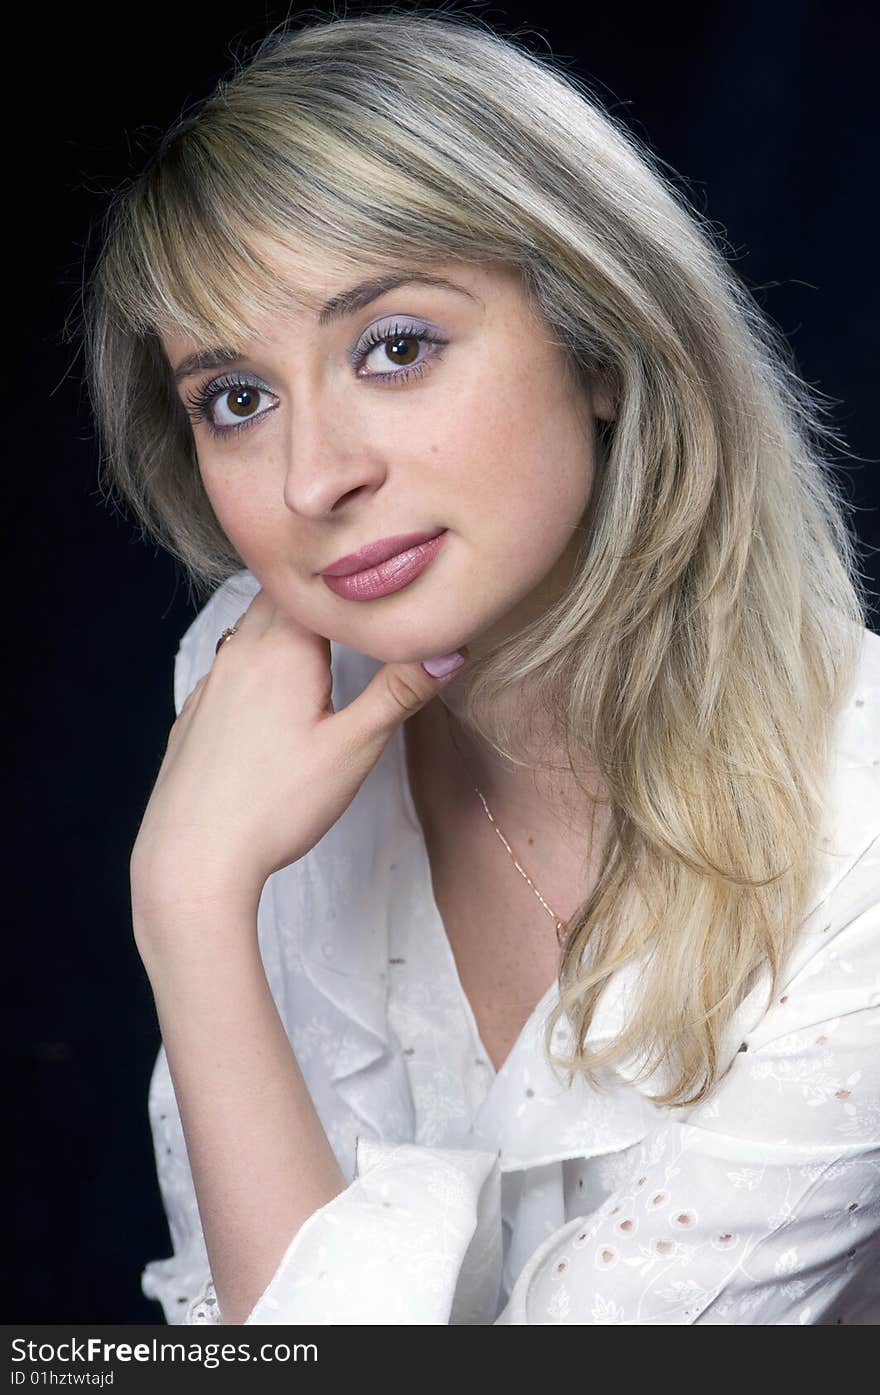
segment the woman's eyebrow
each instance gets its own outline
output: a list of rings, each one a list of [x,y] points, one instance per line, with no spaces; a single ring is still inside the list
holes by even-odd
[[[318,325],[322,328],[359,310],[384,294],[403,285],[416,283],[440,287],[454,291],[480,304],[479,298],[459,284],[444,277],[412,271],[403,271],[369,279],[337,294],[324,304],[317,316]],[[197,373],[230,366],[243,360],[243,356],[237,350],[227,347],[219,347],[196,352],[185,357],[173,370],[176,384]]]
[[[478,298],[459,284],[444,277],[407,270],[367,280],[334,296],[323,306],[318,315],[318,323],[321,328],[333,321],[340,319],[365,306],[389,291],[410,283],[419,283],[449,289],[466,296],[476,302]]]

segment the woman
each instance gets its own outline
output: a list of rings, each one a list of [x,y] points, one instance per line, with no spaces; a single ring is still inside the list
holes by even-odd
[[[133,927],[163,1031],[149,1105],[175,1255],[147,1265],[143,1285],[173,1323],[833,1323],[877,1320],[868,1276],[878,1248],[877,972],[880,965],[880,640],[866,628],[853,543],[823,444],[837,437],[700,218],[635,141],[572,76],[472,19],[425,11],[319,22],[279,32],[165,140],[150,168],[115,200],[86,304],[89,381],[110,484],[211,597],[182,640],[175,671],[176,722],[131,857]]]

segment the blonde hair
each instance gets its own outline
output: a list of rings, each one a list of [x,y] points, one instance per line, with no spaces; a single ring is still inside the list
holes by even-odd
[[[479,713],[532,676],[560,726],[573,771],[600,770],[613,820],[597,884],[571,922],[545,1045],[550,1061],[601,1085],[598,1070],[633,1053],[672,1072],[658,1105],[694,1104],[717,1083],[720,1035],[762,969],[772,970],[771,999],[814,884],[833,726],[853,683],[866,612],[844,502],[823,449],[841,438],[821,419],[828,410],[797,374],[789,349],[729,267],[712,228],[635,138],[563,65],[465,15],[391,10],[351,18],[302,16],[267,35],[251,58],[167,135],[151,164],[114,198],[83,308],[87,380],[102,441],[104,480],[206,593],[244,566],[212,512],[200,480],[192,434],[157,333],[169,324],[205,343],[236,343],[253,336],[257,317],[282,312],[296,293],[265,255],[273,246],[347,266],[429,267],[434,260],[513,266],[579,384],[599,378],[612,386],[617,420],[598,434],[599,463],[572,583],[554,606],[473,666],[465,716],[491,745],[515,760],[520,733],[481,730]],[[584,1042],[599,997],[613,971],[647,953],[638,1008],[620,1035],[600,1053]],[[573,1027],[573,1054],[553,1055],[550,1035],[563,1012]]]

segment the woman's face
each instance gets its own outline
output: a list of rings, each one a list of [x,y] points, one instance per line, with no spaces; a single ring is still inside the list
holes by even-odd
[[[234,363],[189,375],[177,387],[191,414],[195,397],[220,389],[192,426],[201,477],[219,522],[245,564],[279,607],[314,632],[386,662],[419,660],[469,645],[474,656],[518,629],[554,599],[568,578],[594,480],[594,416],[611,417],[609,401],[599,392],[587,403],[566,372],[561,352],[531,312],[514,271],[453,263],[433,268],[460,289],[409,282],[321,325],[316,311],[326,301],[376,272],[366,267],[362,276],[310,273],[308,309],[297,308],[245,345]],[[356,600],[333,592],[320,575],[323,567],[377,539],[447,529],[442,545],[429,565],[399,590]],[[170,331],[161,338],[172,368],[204,346]]]

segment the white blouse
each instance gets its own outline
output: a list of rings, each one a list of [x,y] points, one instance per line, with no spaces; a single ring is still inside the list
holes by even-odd
[[[270,986],[289,1040],[348,1186],[300,1226],[245,1324],[874,1324],[880,1317],[880,635],[864,630],[859,675],[836,733],[821,863],[812,908],[804,920],[777,999],[767,1008],[768,974],[741,1004],[723,1040],[720,1082],[708,1101],[670,1110],[646,1098],[664,1082],[658,1074],[636,1084],[637,1061],[604,1072],[601,1092],[577,1076],[570,1090],[545,1061],[541,1029],[558,988],[552,982],[497,1073],[480,1037],[433,894],[429,862],[408,782],[402,728],[398,728],[347,810],[308,856],[268,878],[258,910],[259,945]],[[173,1324],[221,1323],[179,1116],[163,1047],[156,1062],[148,1097],[158,1175],[174,1253],[146,1264],[141,1285]],[[176,709],[212,663],[218,634],[247,608],[260,583],[243,571],[220,587],[183,636],[174,669]],[[639,967],[630,963],[607,984],[588,1034],[593,1045],[619,1032]],[[334,705],[339,709],[363,691],[380,662],[331,641]],[[570,1043],[565,1018],[554,1031],[557,1047]]]

